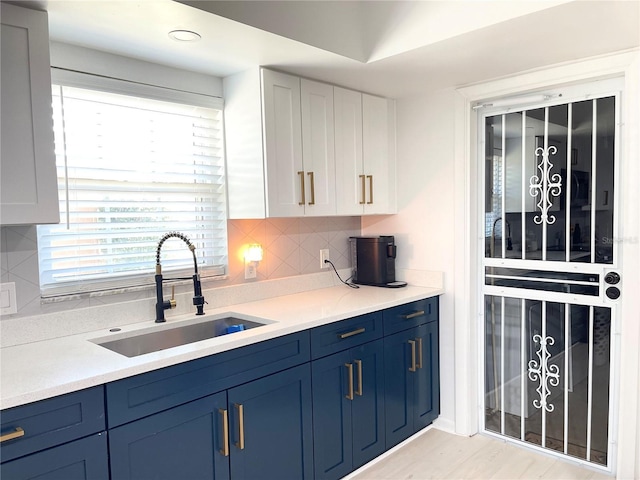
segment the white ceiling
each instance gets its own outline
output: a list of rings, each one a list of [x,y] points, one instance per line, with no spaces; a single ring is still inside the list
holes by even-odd
[[[409,1],[291,1],[119,0],[38,0],[24,3],[49,10],[50,39],[222,77],[260,64],[361,90],[397,98],[417,94],[427,89],[468,84],[548,65],[640,46],[640,0],[568,1],[459,1],[455,0]],[[195,30],[203,36],[201,40],[191,45],[168,39],[167,33],[176,28]]]

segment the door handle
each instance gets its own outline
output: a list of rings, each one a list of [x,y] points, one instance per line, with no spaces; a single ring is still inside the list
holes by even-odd
[[[219,452],[225,457],[229,456],[229,432],[228,415],[228,411],[225,409],[219,408],[218,411],[222,417],[223,427],[223,448]]]
[[[366,203],[365,196],[366,194],[365,189],[366,191],[365,182],[365,175],[359,175],[359,177],[361,181],[361,201],[358,203],[362,205]]]
[[[15,427],[14,431],[0,436],[0,443],[14,439],[19,438],[25,435],[23,428],[19,427]]]
[[[418,347],[418,351],[417,355],[418,359],[417,364],[417,368],[419,369],[423,368],[423,343],[422,338],[416,338],[417,343]]]
[[[301,196],[301,200],[298,204],[302,206],[305,204],[305,188],[304,171],[299,171],[297,172],[300,178]]]
[[[351,363],[348,363],[344,364],[347,369],[348,375],[348,394],[344,397],[349,400],[353,400],[354,399],[353,378],[353,366]]]
[[[315,189],[314,172],[308,172],[307,175],[309,176],[310,184],[311,196],[311,200],[308,205],[315,205]]]
[[[373,175],[368,175],[367,177],[369,181],[369,202],[368,200],[367,204],[373,204],[374,201],[373,196]]]
[[[357,369],[358,380],[357,385],[357,389],[355,392],[356,395],[361,396],[363,395],[363,374],[362,361],[360,360],[354,360],[355,365],[356,363]]]
[[[244,419],[243,404],[233,404],[236,409],[238,418],[238,429],[239,431],[238,442],[235,443],[235,446],[242,451],[245,447],[244,428]]]
[[[344,339],[358,334],[363,333],[366,331],[364,327],[362,327],[355,330],[349,332],[343,333],[338,335],[340,339]]]
[[[412,372],[416,372],[417,368],[416,359],[416,341],[414,340],[409,340],[408,343],[410,344],[411,348],[411,366],[409,367],[409,371]]]

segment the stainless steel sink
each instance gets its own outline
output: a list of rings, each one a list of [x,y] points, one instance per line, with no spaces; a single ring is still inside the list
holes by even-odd
[[[232,316],[221,317],[173,327],[166,325],[146,330],[140,333],[135,333],[119,338],[112,339],[108,337],[91,340],[95,343],[103,347],[128,357],[133,357],[221,336],[231,334],[230,332],[246,330],[265,325],[272,322],[264,320],[249,319]]]

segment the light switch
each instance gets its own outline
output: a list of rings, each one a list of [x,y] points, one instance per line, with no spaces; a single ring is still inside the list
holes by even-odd
[[[15,282],[9,282],[0,284],[0,314],[5,315],[17,313],[17,306],[16,293]]]

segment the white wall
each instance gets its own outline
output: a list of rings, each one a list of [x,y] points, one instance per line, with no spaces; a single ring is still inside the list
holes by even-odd
[[[431,92],[417,98],[402,99],[397,101],[397,156],[398,214],[394,216],[362,217],[362,235],[394,234],[398,248],[396,264],[397,269],[408,269],[438,271],[444,272],[444,287],[446,292],[440,299],[441,417],[438,422],[443,429],[453,430],[455,417],[454,406],[454,355],[453,306],[454,254],[457,248],[463,248],[456,241],[454,234],[454,155],[454,89]]]

